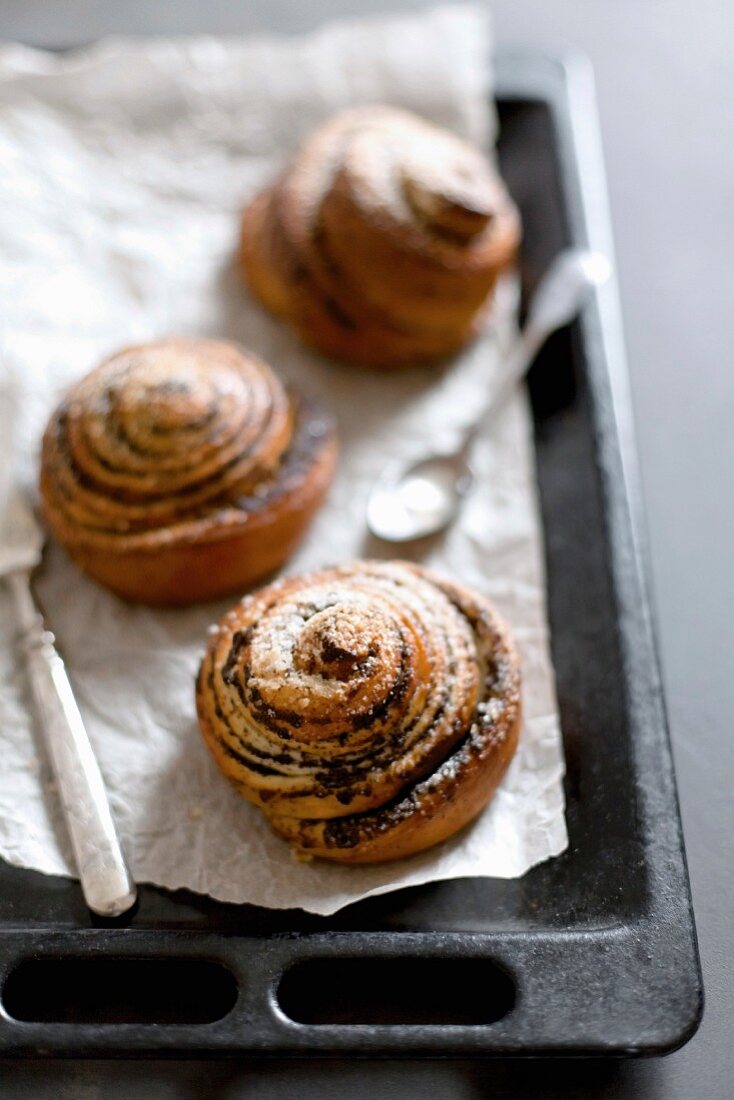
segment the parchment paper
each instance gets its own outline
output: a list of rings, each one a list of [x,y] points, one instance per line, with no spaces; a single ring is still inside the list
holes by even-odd
[[[19,398],[14,437],[2,430],[0,457],[33,492],[40,433],[62,387],[120,345],[174,331],[233,337],[258,352],[286,378],[323,395],[338,418],[342,443],[338,481],[290,571],[296,571],[386,552],[365,536],[364,507],[369,486],[388,458],[419,452],[428,444],[448,443],[491,386],[500,344],[512,326],[506,321],[445,369],[430,367],[388,378],[325,362],[300,348],[291,333],[248,299],[230,267],[239,209],[255,188],[270,178],[305,133],[335,110],[359,102],[381,101],[406,106],[483,144],[495,131],[488,105],[488,26],[476,9],[455,6],[420,15],[332,25],[304,39],[113,41],[63,59],[14,47],[0,51],[0,314],[5,413],[11,384]],[[518,753],[499,792],[476,824],[438,849],[398,863],[363,869],[296,863],[259,814],[231,789],[211,761],[196,730],[192,684],[209,626],[232,600],[181,612],[157,612],[125,605],[81,575],[56,544],[48,547],[39,593],[67,662],[136,879],[174,888],[185,887],[229,901],[330,913],[359,898],[427,881],[466,876],[515,876],[564,849],[563,767],[544,606],[544,583],[529,420],[525,397],[519,393],[495,428],[476,445],[478,484],[455,528],[425,551],[421,560],[491,595],[512,625],[524,660],[525,724]],[[19,660],[13,650],[10,610],[4,590],[0,594],[0,855],[15,864],[54,874],[74,874],[57,797],[37,734]]]

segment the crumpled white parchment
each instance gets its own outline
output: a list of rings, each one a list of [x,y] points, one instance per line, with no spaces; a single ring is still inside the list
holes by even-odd
[[[233,338],[256,350],[284,377],[324,396],[339,420],[342,450],[337,483],[289,572],[385,552],[365,536],[364,509],[368,487],[387,459],[450,441],[491,385],[504,328],[482,338],[449,369],[429,368],[387,377],[325,362],[300,348],[290,332],[251,302],[233,274],[231,261],[240,207],[314,125],[341,107],[374,100],[405,106],[478,142],[492,141],[495,123],[489,108],[489,35],[485,17],[474,8],[451,6],[420,15],[335,24],[303,39],[113,41],[61,58],[12,46],[0,50],[0,378],[21,396],[13,433],[1,431],[0,461],[33,487],[39,439],[46,417],[64,385],[123,344],[175,331]],[[208,627],[232,601],[174,613],[125,605],[80,574],[57,545],[50,545],[38,590],[56,634],[108,786],[112,806],[136,879],[173,888],[185,887],[228,901],[328,914],[359,898],[429,881],[464,876],[516,876],[566,847],[562,783],[563,763],[544,608],[544,584],[529,416],[524,395],[517,395],[496,427],[475,448],[478,483],[458,523],[422,560],[491,596],[512,625],[523,656],[525,724],[518,753],[497,796],[475,825],[439,848],[399,863],[363,868],[296,863],[259,814],[230,788],[209,757],[196,729],[192,685]],[[0,607],[0,855],[12,863],[54,874],[74,874],[57,798],[33,722],[21,664],[13,650],[10,608],[2,590]]]

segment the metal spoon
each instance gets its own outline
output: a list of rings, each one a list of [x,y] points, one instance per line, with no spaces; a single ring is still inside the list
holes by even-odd
[[[385,469],[371,491],[367,508],[367,522],[372,533],[383,540],[395,542],[409,541],[436,533],[452,523],[473,481],[469,455],[479,428],[497,415],[529,369],[541,347],[552,333],[574,319],[594,289],[606,281],[612,269],[603,253],[572,249],[560,253],[544,275],[532,299],[525,325],[503,366],[501,383],[489,402],[466,430],[460,448],[450,453],[435,453],[408,464],[391,465]]]

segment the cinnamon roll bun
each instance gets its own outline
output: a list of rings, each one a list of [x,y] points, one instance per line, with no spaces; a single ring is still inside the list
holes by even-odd
[[[335,465],[335,438],[331,423],[319,405],[289,394],[267,366],[251,354],[220,340],[168,339],[119,351],[73,386],[51,416],[43,438],[40,481],[42,504],[48,525],[76,562],[92,577],[127,599],[158,605],[180,605],[240,591],[273,572],[295,548],[327,490]]]
[[[253,198],[243,214],[239,259],[252,292],[270,310],[290,322],[306,342],[333,358],[380,368],[391,368],[446,356],[464,345],[478,330],[499,274],[514,259],[520,236],[519,216],[499,176],[479,149],[405,111],[381,106],[349,110],[326,123],[306,141],[279,180]]]
[[[349,863],[365,863],[396,859],[426,849],[453,834],[478,814],[494,793],[515,751],[521,719],[519,658],[507,630],[487,599],[410,563],[367,561],[282,580],[245,598],[214,629],[197,680],[197,708],[202,734],[217,762],[241,794],[262,810],[273,829],[302,855]]]

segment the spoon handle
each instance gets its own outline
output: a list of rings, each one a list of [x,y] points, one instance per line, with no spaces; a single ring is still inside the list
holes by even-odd
[[[609,277],[612,268],[604,254],[572,248],[560,252],[552,262],[542,279],[531,301],[525,326],[502,365],[502,376],[498,387],[468,430],[459,453],[465,459],[480,426],[496,416],[527,372],[538,352],[551,334],[572,320],[576,316],[593,289],[602,285]]]
[[[530,366],[551,332],[536,325],[528,324],[519,335],[502,363],[500,384],[494,389],[491,397],[465,431],[464,437],[459,453],[465,459],[480,429],[488,423],[493,422],[506,405],[527,373]]]

